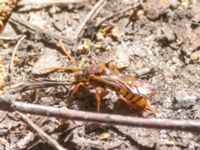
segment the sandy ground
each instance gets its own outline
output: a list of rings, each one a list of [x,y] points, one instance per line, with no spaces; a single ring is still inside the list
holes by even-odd
[[[76,4],[56,5],[51,5],[40,7],[26,5],[17,7],[11,17],[16,18],[28,26],[16,24],[16,20],[12,20],[7,23],[1,37],[10,37],[10,40],[0,39],[1,81],[8,80],[12,82],[19,82],[28,79],[46,79],[61,80],[70,79],[75,74],[61,71],[40,73],[41,68],[56,66],[69,66],[73,64],[66,58],[58,44],[59,35],[61,36],[65,47],[70,50],[72,55],[79,65],[84,58],[85,62],[84,65],[102,63],[110,63],[119,66],[122,73],[148,81],[152,85],[156,88],[156,93],[150,100],[152,107],[156,109],[160,114],[159,118],[178,119],[184,120],[189,119],[198,120],[200,115],[200,66],[199,68],[200,60],[200,2],[196,1],[160,0],[161,1],[150,0],[144,3],[130,0],[109,0],[95,17],[84,25],[83,33],[79,34],[79,41],[73,40],[76,38],[81,25],[86,18],[89,12],[98,1],[85,2]],[[67,121],[62,125],[54,118],[50,118],[38,116],[29,116],[35,123],[51,136],[59,141],[61,145],[69,149],[159,149],[165,150],[170,149],[176,150],[183,149],[200,149],[199,140],[199,135],[185,132],[176,131],[145,129],[106,125],[75,121]],[[11,113],[1,112],[0,119],[0,149],[18,149],[27,138],[28,143],[24,147],[31,150],[50,149],[37,135],[30,130],[28,126],[19,119],[15,113]],[[30,90],[22,93],[17,93],[21,98],[28,102],[60,107],[65,105],[63,101],[67,99],[68,87],[59,86],[47,88]],[[108,91],[103,97],[101,103],[101,113],[107,113],[142,117],[136,111],[129,109],[123,102],[119,101],[114,91],[108,89]],[[95,95],[94,90],[83,88],[73,97],[72,103],[68,107],[72,109],[96,112],[96,106]],[[9,75],[8,70],[14,48],[22,35],[27,35],[21,43],[14,59],[14,65]],[[52,39],[42,33],[37,29],[33,30],[30,25],[37,26],[47,33],[55,35],[57,37]],[[106,18],[112,14],[117,14],[110,18],[101,23],[102,19]],[[154,118],[155,116],[144,113],[143,117]],[[127,10],[134,6],[134,8]]]

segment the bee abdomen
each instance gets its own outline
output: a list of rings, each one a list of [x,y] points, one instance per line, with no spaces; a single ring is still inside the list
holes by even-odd
[[[120,90],[119,88],[118,94],[123,95],[125,98],[128,93],[129,95],[129,93],[125,88],[121,88]]]
[[[130,102],[129,105],[132,107],[140,108],[141,109],[145,109],[147,105],[147,102],[145,98],[141,96],[130,92],[126,89],[124,88],[119,89],[117,92],[119,93],[117,94],[123,95],[123,96],[126,100]]]
[[[124,90],[123,93],[119,93],[121,94],[125,97],[124,98],[130,102],[132,106],[137,107],[144,109],[145,109],[146,105],[147,105],[146,100],[145,98],[139,95],[131,93],[127,91],[125,92]]]

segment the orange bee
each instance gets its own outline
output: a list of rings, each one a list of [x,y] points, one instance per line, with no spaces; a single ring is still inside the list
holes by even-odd
[[[157,110],[156,112],[153,108],[152,109],[148,102],[148,98],[155,94],[155,90],[151,85],[144,81],[121,73],[114,67],[113,66],[107,67],[106,65],[102,64],[98,64],[96,65],[92,65],[87,67],[83,67],[75,76],[75,80],[76,84],[78,82],[72,91],[69,98],[71,98],[78,90],[81,86],[85,87],[90,85],[95,88],[96,92],[97,108],[97,112],[101,111],[100,110],[100,94],[106,90],[106,88],[109,88],[115,91],[119,98],[121,100],[127,104],[130,107],[137,110],[144,111],[149,111],[154,114],[157,114]]]
[[[75,85],[74,89],[70,92],[68,100],[78,91],[80,87],[85,87],[90,86],[94,87],[96,91],[97,111],[98,112],[100,112],[100,107],[101,93],[105,92],[106,88],[109,88],[116,92],[120,100],[124,102],[131,108],[142,111],[149,111],[154,114],[159,114],[149,105],[148,100],[151,96],[155,94],[155,89],[148,83],[142,80],[134,78],[134,77],[126,75],[123,74],[118,71],[116,66],[108,66],[104,64],[99,64],[91,65],[86,67],[82,67],[78,66],[73,58],[67,51],[62,44],[62,42],[60,42],[61,47],[63,51],[65,54],[69,59],[76,67],[52,67],[44,69],[55,69],[64,70],[72,72],[76,72],[75,77],[73,83]]]

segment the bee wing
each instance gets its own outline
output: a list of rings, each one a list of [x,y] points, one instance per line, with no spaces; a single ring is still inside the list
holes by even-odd
[[[146,81],[135,78],[135,77],[122,74],[119,72],[115,70],[106,69],[105,71],[105,75],[101,75],[100,79],[101,77],[102,82],[105,82],[111,86],[116,87],[123,88],[123,87],[128,89],[131,93],[139,95],[143,97],[148,98],[155,94],[155,88],[154,88],[147,82]]]
[[[143,80],[137,79],[131,76],[123,75],[119,76],[118,77],[118,81],[126,87],[133,93],[143,96],[148,98],[155,94],[155,88],[153,87],[147,82]]]

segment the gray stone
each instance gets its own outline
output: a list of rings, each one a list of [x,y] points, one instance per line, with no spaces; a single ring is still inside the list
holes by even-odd
[[[196,101],[197,101],[197,97],[193,95],[191,95],[187,93],[184,91],[178,91],[175,95],[175,99],[177,103],[176,106],[178,108],[189,108],[195,105]]]
[[[50,67],[62,66],[62,63],[58,60],[60,59],[59,54],[58,52],[52,49],[44,49],[43,53],[36,63],[33,66],[32,73],[36,75],[42,74],[45,73],[52,71],[53,70],[42,71],[42,69]]]

